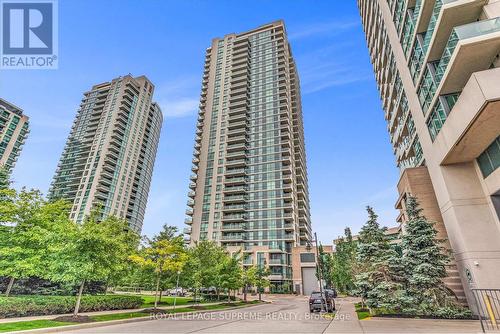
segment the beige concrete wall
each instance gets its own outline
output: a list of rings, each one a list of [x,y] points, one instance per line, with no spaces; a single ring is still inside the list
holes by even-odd
[[[438,233],[437,238],[444,241],[442,245],[446,250],[451,250],[451,246],[448,239],[448,235],[434,191],[431,179],[426,166],[406,169],[401,176],[397,186],[400,197],[396,207],[401,210],[401,221],[404,231],[404,225],[408,220],[406,213],[405,200],[410,195],[417,197],[420,207],[423,211],[423,215],[430,221],[435,222],[434,226]],[[447,267],[447,272],[448,276],[444,281],[447,286],[451,289],[462,303],[467,303],[464,291],[463,284],[458,271],[454,254],[452,254],[450,262]]]

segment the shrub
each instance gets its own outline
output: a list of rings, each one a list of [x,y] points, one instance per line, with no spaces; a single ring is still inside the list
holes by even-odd
[[[72,313],[76,302],[76,296],[17,296],[15,297],[0,297],[0,318],[45,315]],[[142,298],[137,296],[97,295],[88,295],[82,297],[80,311],[83,312],[139,308],[143,302]]]
[[[217,295],[211,294],[203,294],[201,295],[203,300],[206,301],[212,302],[223,301],[227,300],[227,295],[223,294],[220,294],[219,297]],[[235,298],[232,294],[230,297],[230,300],[235,301]]]
[[[78,293],[79,285],[74,286],[70,284],[60,283],[36,277],[29,277],[31,278],[20,279],[16,279],[12,288],[11,293],[13,295],[72,295]],[[85,284],[84,293],[89,294],[97,294],[104,293],[107,285],[103,282],[89,282]],[[0,291],[5,291],[10,280],[8,277],[0,277]]]

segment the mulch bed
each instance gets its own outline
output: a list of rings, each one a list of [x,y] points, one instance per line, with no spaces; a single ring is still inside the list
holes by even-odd
[[[53,319],[54,321],[67,322],[83,323],[87,323],[94,322],[94,320],[88,316],[78,315],[76,316],[61,316]]]

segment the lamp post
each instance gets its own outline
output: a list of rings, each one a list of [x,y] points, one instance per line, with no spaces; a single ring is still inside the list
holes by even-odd
[[[179,280],[181,271],[179,270],[178,269],[177,274],[176,290],[174,298],[173,310],[175,310],[176,306],[176,299],[178,294],[179,284]]]
[[[321,267],[321,260],[319,254],[317,236],[316,231],[314,234],[315,251],[316,255],[316,271],[318,276],[320,292],[321,296],[321,309],[323,312],[324,308],[327,311],[324,303],[323,294],[322,276]],[[305,248],[309,251],[311,248],[311,242],[309,242]]]

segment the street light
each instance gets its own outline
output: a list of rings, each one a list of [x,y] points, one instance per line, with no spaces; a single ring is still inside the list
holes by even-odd
[[[323,311],[325,305],[324,304],[323,294],[322,277],[321,267],[320,262],[321,260],[319,255],[318,246],[317,235],[315,231],[314,236],[314,242],[316,246],[315,248],[316,258],[316,270],[318,277],[320,290],[321,300],[321,310]],[[312,247],[311,244],[311,240],[306,246],[306,251],[310,251]],[[325,311],[327,311],[326,308],[325,306]]]
[[[178,269],[177,274],[176,290],[174,298],[173,310],[175,310],[176,306],[176,299],[178,294],[179,284],[179,280],[181,271],[179,270]]]

